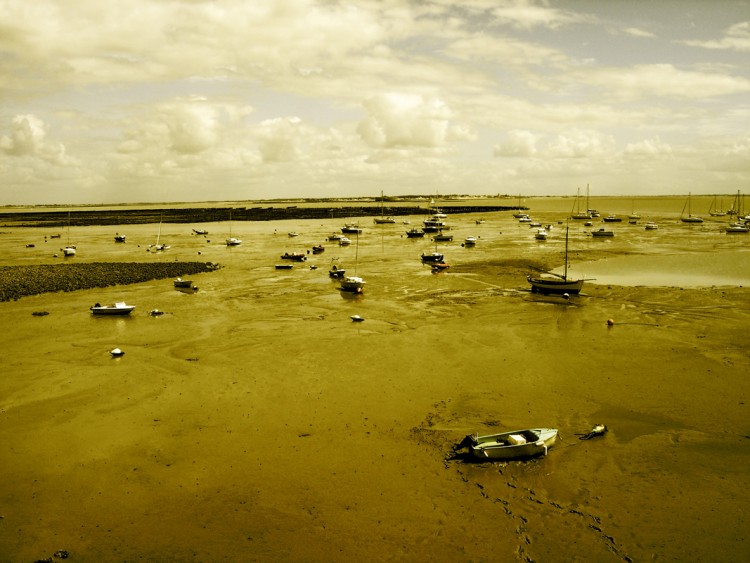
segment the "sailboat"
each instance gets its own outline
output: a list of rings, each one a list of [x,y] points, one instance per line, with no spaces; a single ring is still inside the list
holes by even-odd
[[[156,243],[149,248],[153,251],[161,251],[168,250],[171,246],[161,243],[160,244],[160,239],[162,222],[160,217],[160,221],[157,236]]]
[[[513,213],[513,217],[517,219],[528,216],[527,215],[527,213],[523,211],[523,209],[521,203],[521,195],[519,194],[518,198],[518,202],[517,211]]]
[[[576,212],[571,214],[571,218],[575,220],[588,220],[593,218],[588,209],[588,184],[587,186],[587,191],[586,206],[587,210],[584,212],[580,210],[580,189],[578,189],[576,200]]]
[[[424,253],[421,255],[421,259],[424,264],[429,264],[433,266],[444,263],[444,254],[437,252],[437,244],[438,242],[437,237],[432,237],[435,242],[435,251],[428,254]]]
[[[688,198],[684,207],[683,208],[680,218],[682,222],[687,223],[703,223],[703,219],[698,216],[693,216],[691,213],[691,195],[689,192]],[[687,208],[687,215],[685,215],[685,208]]]
[[[566,225],[564,274],[561,276],[557,274],[551,274],[557,277],[534,277],[528,274],[527,279],[531,285],[531,291],[536,293],[551,294],[578,294],[582,290],[584,279],[568,279],[568,228]]]
[[[384,196],[381,190],[381,217],[374,217],[374,224],[391,224],[396,222],[395,218],[391,216],[384,216]]]
[[[356,293],[362,293],[366,282],[360,277],[356,275],[358,260],[358,245],[359,235],[357,235],[357,240],[355,256],[355,264],[354,275],[345,275],[341,280],[340,284],[341,290]]]
[[[67,257],[76,255],[76,246],[70,244],[70,210],[68,214],[67,237],[67,245],[62,249],[63,255]]]
[[[721,208],[721,201],[719,207],[716,207],[717,196],[715,195],[709,208],[709,216],[716,217],[724,216],[727,214]]]
[[[232,214],[230,209],[229,218],[229,236],[226,240],[226,246],[237,246],[241,244],[242,240],[232,236]]]

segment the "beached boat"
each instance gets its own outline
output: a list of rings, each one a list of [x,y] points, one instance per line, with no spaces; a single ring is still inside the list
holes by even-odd
[[[381,190],[381,217],[374,217],[374,224],[392,224],[396,223],[396,219],[391,216],[384,216],[384,196]]]
[[[341,266],[337,264],[333,264],[329,271],[329,277],[336,279],[343,279],[346,274],[346,270]]]
[[[362,277],[357,276],[358,254],[358,243],[359,237],[357,237],[356,251],[355,256],[355,262],[354,275],[345,275],[341,278],[340,287],[342,291],[357,293],[362,293],[366,282]]]
[[[193,284],[192,280],[188,280],[182,279],[180,276],[173,281],[174,288],[192,288]]]
[[[463,246],[468,247],[472,247],[476,246],[478,238],[473,236],[468,236],[464,241]]]
[[[325,247],[322,245],[314,245],[312,248],[312,253],[317,255],[325,251]]]
[[[717,197],[715,195],[709,208],[709,215],[715,217],[726,216],[726,212],[722,210],[721,202],[717,208],[716,203]]]
[[[297,252],[285,252],[281,257],[281,259],[301,262],[307,260],[307,257],[305,253]]]
[[[288,234],[289,237],[291,238],[299,236],[299,233],[295,231],[290,231]]]
[[[548,235],[548,231],[544,228],[539,228],[535,234],[535,239],[537,240],[544,241],[546,240]]]
[[[195,235],[207,235],[208,233],[208,231],[204,229],[192,229]]]
[[[609,214],[608,216],[603,218],[604,223],[605,222],[622,222],[622,218],[617,216],[613,214]]]
[[[112,305],[101,305],[97,302],[94,306],[90,307],[92,314],[97,315],[128,315],[137,307],[125,304],[124,302],[117,302]]]
[[[598,230],[592,231],[591,230],[591,235],[594,237],[614,237],[614,232],[610,230],[603,228],[599,228]]]
[[[743,223],[730,223],[726,229],[726,234],[739,234],[746,233],[750,232],[750,228],[747,224]]]
[[[421,238],[425,236],[425,231],[415,227],[405,232],[408,238]]]
[[[231,247],[232,246],[238,246],[242,244],[242,240],[236,237],[232,236],[232,215],[230,210],[229,219],[229,237],[225,241],[226,245]]]
[[[529,458],[547,454],[549,448],[556,444],[558,430],[550,428],[532,428],[482,436],[474,435],[467,436],[455,449],[467,448],[475,458],[482,460],[513,460]]]
[[[587,184],[587,190],[586,205],[587,211],[580,211],[580,188],[577,192],[575,207],[576,205],[576,211],[571,213],[571,218],[575,220],[591,220],[592,216],[588,209],[588,201],[589,203],[588,191],[589,189]]]
[[[584,279],[568,279],[568,227],[566,226],[565,246],[564,275],[553,274],[543,277],[535,277],[527,274],[527,279],[531,286],[531,291],[536,293],[549,294],[578,294],[582,290]]]
[[[432,263],[431,266],[433,273],[441,272],[446,270],[450,267],[448,263],[443,262],[439,262],[437,263]]]
[[[430,253],[424,253],[420,256],[423,263],[441,263],[444,259],[444,255],[438,252],[434,252]]]
[[[126,242],[126,235],[117,233],[116,234],[114,237],[114,241],[118,243],[122,243]]]
[[[332,234],[328,236],[327,240],[331,242],[338,241],[342,238],[342,235],[338,233],[332,233]]]
[[[293,264],[287,264],[289,263],[285,264],[277,264],[275,265],[275,269],[280,270],[288,270],[293,268]]]
[[[680,218],[682,222],[687,223],[703,223],[703,219],[701,217],[692,215],[691,212],[691,194],[689,194],[686,202],[683,208]],[[687,214],[684,213],[687,208]]]
[[[350,245],[352,241],[348,237],[342,236],[338,239],[339,246],[348,246]]]
[[[361,228],[356,224],[352,223],[348,223],[343,227],[341,228],[341,232],[345,234],[358,234],[362,233],[362,228]]]
[[[658,228],[658,224],[652,221],[648,221],[645,225],[645,230],[657,230]]]
[[[433,240],[437,242],[449,242],[453,240],[453,235],[448,235],[441,232],[433,236]]]

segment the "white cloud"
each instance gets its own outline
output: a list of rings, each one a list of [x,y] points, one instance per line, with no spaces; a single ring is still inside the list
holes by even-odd
[[[671,155],[673,151],[670,145],[662,142],[658,136],[654,138],[641,140],[635,143],[630,143],[625,146],[624,155],[640,157],[648,157],[662,155]]]
[[[299,145],[301,133],[301,120],[295,116],[288,118],[281,118],[264,121],[260,125],[258,133],[260,153],[264,162],[281,162],[298,160],[301,155]]]
[[[447,142],[449,121],[452,115],[450,110],[441,99],[413,94],[391,93],[370,98],[363,103],[367,116],[358,126],[358,131],[365,142],[374,147],[401,147],[405,146],[428,147],[441,147]]]
[[[515,130],[508,132],[509,139],[506,141],[495,146],[494,151],[494,156],[507,157],[527,157],[535,155],[538,151],[536,145],[538,136],[529,131],[521,130]]]
[[[554,158],[579,158],[605,155],[614,153],[616,143],[614,137],[592,130],[572,130],[559,135],[548,143],[547,150],[548,154]]]
[[[720,39],[714,40],[690,40],[682,41],[683,44],[715,50],[731,50],[741,52],[750,52],[750,21],[745,21],[734,25],[727,29],[724,36]]]

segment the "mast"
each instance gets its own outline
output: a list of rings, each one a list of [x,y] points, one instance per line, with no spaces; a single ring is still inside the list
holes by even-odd
[[[565,255],[564,270],[563,278],[566,282],[567,281],[568,259],[568,233],[569,227],[566,223],[565,251]]]

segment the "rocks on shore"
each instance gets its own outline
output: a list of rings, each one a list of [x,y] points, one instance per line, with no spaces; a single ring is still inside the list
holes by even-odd
[[[91,263],[20,266],[0,266],[0,301],[16,300],[22,297],[57,291],[72,291],[138,283],[158,279],[170,278],[214,271],[220,266],[210,262],[190,262],[148,263],[142,262],[112,263],[100,262]]]

